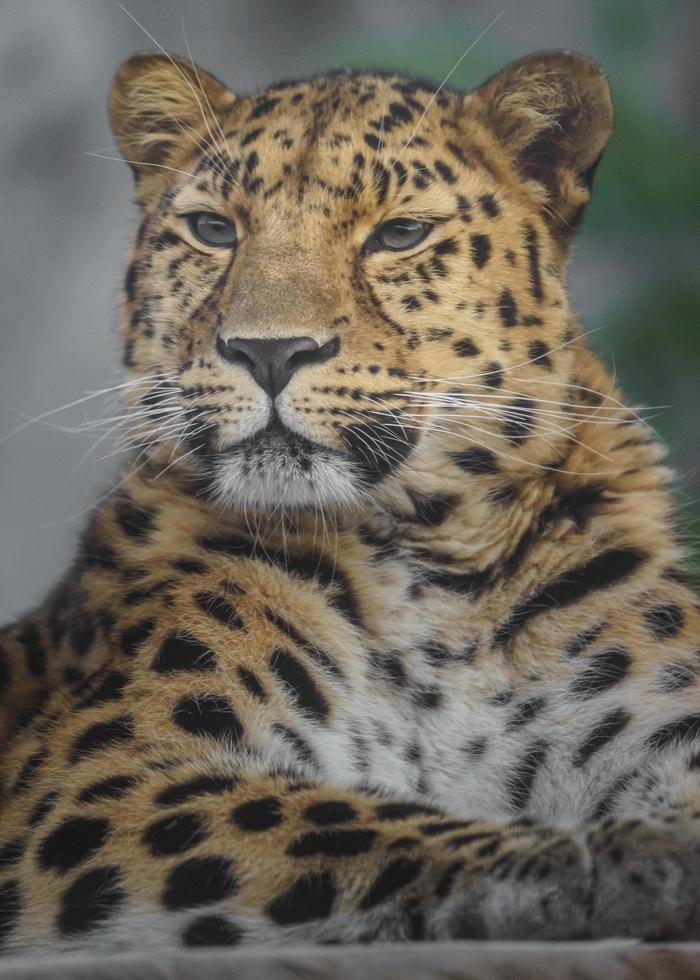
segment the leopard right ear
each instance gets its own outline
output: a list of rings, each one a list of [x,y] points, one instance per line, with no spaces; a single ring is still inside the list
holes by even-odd
[[[162,174],[188,151],[209,139],[215,146],[220,129],[222,115],[235,101],[233,94],[213,76],[178,57],[155,53],[145,53],[133,56],[122,65],[115,76],[110,93],[109,108],[111,126],[123,157],[131,166],[138,180],[149,174]]]

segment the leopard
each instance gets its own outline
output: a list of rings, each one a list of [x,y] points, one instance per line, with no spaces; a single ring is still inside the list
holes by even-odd
[[[666,449],[589,344],[567,293],[568,258],[614,118],[604,70],[580,54],[551,50],[522,57],[468,93],[392,71],[341,69],[240,96],[186,58],[161,52],[136,54],[119,69],[110,94],[110,121],[121,153],[133,172],[138,224],[126,266],[119,321],[129,453],[116,485],[92,510],[71,567],[42,603],[0,632],[0,947],[12,954],[443,940],[700,939],[700,609],[691,582]]]

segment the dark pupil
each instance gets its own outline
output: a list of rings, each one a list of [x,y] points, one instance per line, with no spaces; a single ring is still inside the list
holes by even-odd
[[[225,219],[207,214],[198,214],[195,219],[195,232],[201,239],[210,244],[219,245],[231,244],[235,239],[235,230],[232,224]]]
[[[424,227],[421,222],[413,220],[396,220],[387,222],[380,228],[380,237],[383,245],[390,248],[406,248],[418,242],[423,235]]]

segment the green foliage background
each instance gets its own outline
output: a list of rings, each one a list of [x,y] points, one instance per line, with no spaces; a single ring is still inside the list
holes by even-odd
[[[620,288],[605,289],[602,303],[592,297],[583,316],[585,329],[594,331],[590,342],[611,362],[628,399],[637,405],[660,406],[651,423],[671,448],[670,459],[679,474],[678,494],[695,576],[700,583],[700,466],[697,459],[700,430],[700,293],[697,282],[697,250],[700,213],[697,204],[700,170],[700,145],[687,126],[671,117],[662,101],[650,67],[658,57],[658,48],[672,21],[673,3],[662,0],[591,0],[592,50],[580,50],[602,64],[610,79],[615,108],[615,131],[596,175],[593,199],[579,234],[573,261],[621,269]],[[393,68],[440,82],[486,25],[466,10],[465,17],[407,29],[405,22],[390,34],[363,31],[348,35],[332,54],[332,62],[363,67]],[[525,53],[505,41],[498,24],[474,48],[449,78],[450,87],[470,90],[513,59]]]

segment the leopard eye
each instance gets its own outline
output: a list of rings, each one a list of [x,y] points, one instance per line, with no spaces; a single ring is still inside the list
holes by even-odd
[[[425,239],[432,229],[432,225],[426,222],[410,218],[398,218],[384,222],[375,229],[365,243],[365,250],[370,252],[381,250],[399,251],[408,249],[417,245]]]
[[[229,219],[210,212],[194,212],[186,215],[190,230],[195,238],[207,245],[214,247],[232,247],[237,241],[236,227]]]

